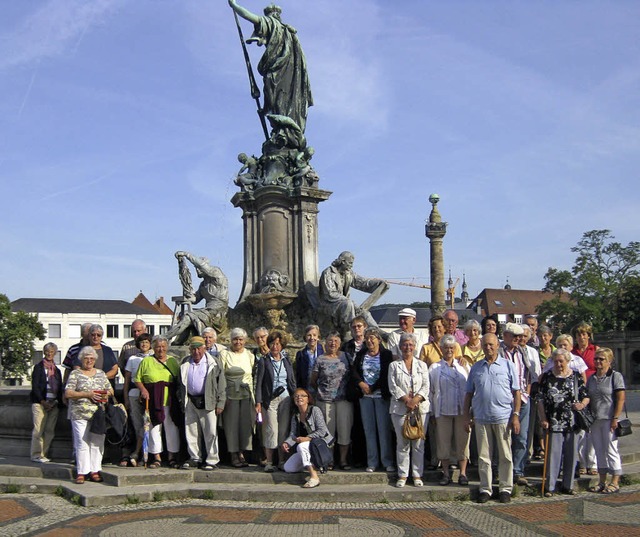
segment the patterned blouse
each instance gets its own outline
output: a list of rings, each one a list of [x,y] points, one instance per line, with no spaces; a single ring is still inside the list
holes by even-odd
[[[78,392],[83,392],[97,390],[111,390],[111,385],[104,371],[96,369],[95,375],[91,377],[84,374],[78,369],[72,371],[70,375],[66,386],[66,390],[72,390]],[[80,398],[78,399],[70,399],[71,417],[72,420],[90,420],[98,407],[98,404],[87,398]]]
[[[581,375],[573,371],[569,377],[558,377],[551,371],[545,373],[540,377],[539,386],[538,401],[542,401],[551,432],[562,432],[564,433],[573,431],[574,422],[572,405],[576,400],[574,379],[577,380],[578,401],[581,401],[588,396],[584,382]]]

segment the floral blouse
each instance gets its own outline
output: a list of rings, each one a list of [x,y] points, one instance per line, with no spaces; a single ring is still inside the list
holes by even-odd
[[[574,372],[568,377],[557,377],[551,370],[542,375],[539,382],[539,389],[537,400],[542,401],[551,432],[569,432],[573,430],[574,422],[572,405],[576,400],[574,379],[577,379],[578,401],[582,400],[588,396],[585,384],[581,375]]]
[[[70,375],[65,389],[80,392],[99,390],[111,390],[111,385],[105,374],[102,370],[97,370],[94,376],[90,377],[84,374],[79,370],[73,370]],[[70,399],[71,417],[72,420],[90,420],[98,407],[98,404],[87,398],[81,398],[79,399]]]

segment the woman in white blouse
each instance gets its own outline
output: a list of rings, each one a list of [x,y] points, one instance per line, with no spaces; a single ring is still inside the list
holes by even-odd
[[[402,432],[405,416],[408,412],[418,409],[423,425],[425,435],[428,427],[429,400],[429,375],[427,365],[413,356],[417,344],[415,334],[403,333],[400,338],[399,345],[402,357],[389,365],[389,389],[391,394],[390,413],[397,439],[396,453],[397,457],[398,475],[396,486],[400,488],[405,486],[411,464],[413,484],[418,487],[423,486],[422,476],[424,467],[424,451],[425,441],[424,437],[414,440],[409,440],[404,437]]]

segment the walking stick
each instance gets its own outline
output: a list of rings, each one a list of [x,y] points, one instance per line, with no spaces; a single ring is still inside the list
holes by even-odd
[[[544,497],[546,477],[547,475],[547,469],[549,453],[549,441],[550,433],[548,427],[545,431],[545,451],[543,467],[543,474],[541,492],[541,496]]]

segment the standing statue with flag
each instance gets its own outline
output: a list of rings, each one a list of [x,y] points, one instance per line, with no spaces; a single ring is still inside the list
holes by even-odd
[[[257,15],[237,4],[236,0],[227,0],[236,15],[252,23],[255,27],[251,37],[247,42],[265,46],[265,51],[258,65],[258,70],[264,81],[264,103],[259,112],[263,118],[268,115],[285,116],[291,119],[304,134],[306,124],[307,110],[313,103],[305,57],[295,29],[281,21],[281,8],[272,4],[265,8],[263,16]],[[248,64],[248,55],[244,55]],[[252,95],[256,92],[252,88]],[[250,73],[250,79],[254,76]]]

